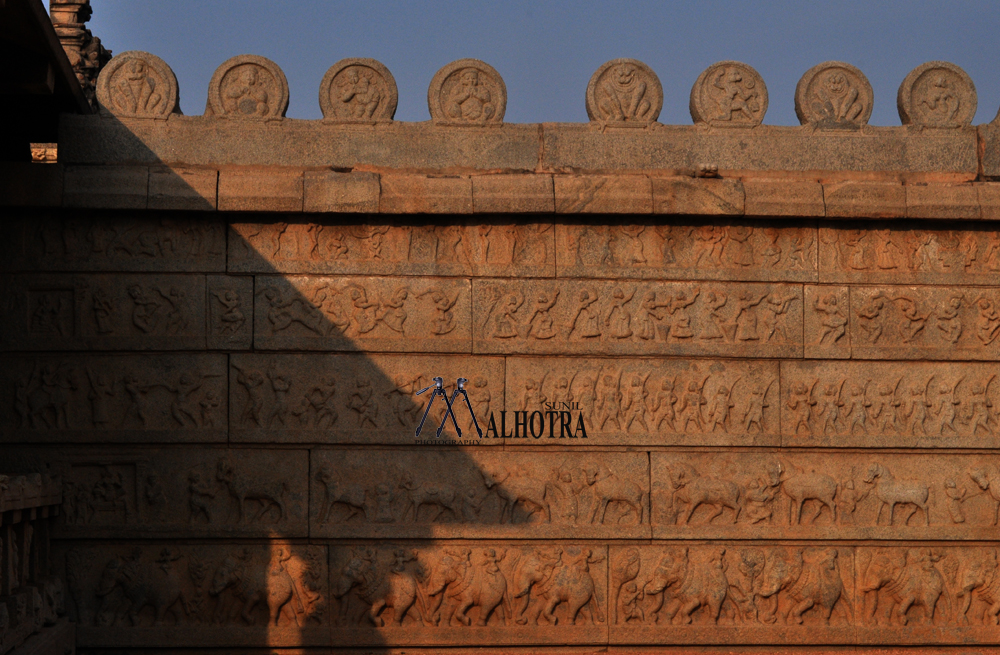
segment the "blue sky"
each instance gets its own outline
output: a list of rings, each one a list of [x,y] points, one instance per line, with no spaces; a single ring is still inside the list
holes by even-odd
[[[246,53],[264,55],[281,65],[290,85],[289,117],[319,119],[318,86],[326,69],[342,57],[372,57],[387,65],[400,87],[396,120],[428,120],[426,89],[436,69],[455,59],[474,56],[491,64],[503,75],[508,91],[506,122],[587,121],[583,96],[591,74],[606,59],[629,56],[644,61],[657,73],[664,86],[663,124],[691,124],[687,97],[698,74],[715,60],[734,59],[748,63],[762,74],[771,97],[765,124],[797,125],[792,101],[796,82],[809,67],[829,59],[852,63],[867,75],[875,91],[872,125],[899,125],[895,101],[898,85],[911,69],[927,60],[948,60],[964,68],[976,84],[980,103],[974,123],[990,122],[1000,106],[1000,0],[902,1],[769,1],[553,2],[509,0],[498,2],[406,2],[310,0],[92,0],[95,16],[88,25],[112,51],[146,50],[163,58],[178,75],[183,113],[198,116],[204,111],[208,83],[215,68],[230,56]]]

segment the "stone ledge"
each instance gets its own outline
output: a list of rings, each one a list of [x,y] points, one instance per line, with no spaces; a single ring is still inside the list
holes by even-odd
[[[692,216],[796,217],[860,219],[1000,220],[1000,182],[953,183],[948,181],[903,183],[893,173],[866,180],[819,181],[792,176],[759,177],[755,175],[714,178],[618,173],[595,174],[499,173],[480,175],[431,175],[395,172],[311,170],[295,167],[208,167],[2,164],[0,207],[64,207],[107,209],[138,209],[413,214],[545,214],[560,213],[650,214]]]
[[[225,118],[172,116],[167,120],[120,119],[109,116],[63,115],[60,122],[59,157],[66,164],[168,163],[184,166],[217,166],[230,165],[324,167],[339,169],[379,169],[438,174],[507,171],[600,173],[623,172],[670,174],[689,173],[706,164],[715,166],[726,177],[772,176],[778,172],[810,175],[826,171],[850,177],[892,173],[915,179],[930,176],[939,181],[965,182],[975,179],[979,171],[978,134],[993,135],[992,131],[972,128],[920,132],[906,127],[867,127],[860,131],[823,131],[807,127],[760,126],[752,129],[714,129],[701,126],[666,126],[655,124],[648,129],[598,128],[588,123],[507,124],[491,127],[460,127],[400,122],[376,125],[339,125],[316,121],[285,119],[246,123]]]
[[[64,207],[81,208],[133,209],[145,209],[147,205],[149,173],[148,167],[142,166],[67,166],[64,177],[63,202]]]
[[[295,169],[228,169],[219,172],[218,193],[218,209],[222,211],[256,211],[299,212],[303,211],[303,171]]]

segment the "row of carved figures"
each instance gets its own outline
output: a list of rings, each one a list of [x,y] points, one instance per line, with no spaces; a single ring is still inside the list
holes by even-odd
[[[163,118],[179,112],[178,85],[172,69],[161,59],[146,52],[128,51],[115,56],[98,77],[97,98],[102,110],[124,117]],[[460,59],[440,68],[431,81],[427,100],[432,121],[439,124],[486,125],[503,123],[507,99],[506,84],[494,67],[476,59]],[[794,101],[800,123],[826,129],[859,129],[868,123],[875,98],[869,81],[859,69],[845,62],[827,61],[808,70],[797,85]],[[283,72],[273,61],[253,54],[229,58],[216,70],[210,83],[205,115],[235,118],[280,119],[288,109],[289,87]],[[923,63],[908,74],[898,90],[898,108],[902,123],[935,128],[957,128],[971,125],[978,104],[973,80],[959,67],[942,61]],[[340,123],[373,123],[393,121],[398,99],[396,83],[388,68],[373,59],[353,58],[337,61],[325,74],[320,85],[319,98],[325,121]],[[650,125],[656,122],[663,105],[663,88],[652,68],[635,59],[614,59],[602,64],[592,76],[586,90],[586,110],[591,121],[607,125]],[[701,72],[690,92],[690,111],[695,124],[753,126],[761,124],[769,104],[767,87],[757,70],[739,61],[720,61]]]
[[[149,625],[206,624],[296,626],[300,628],[329,622],[349,628],[426,629],[486,627],[611,625],[668,629],[689,625],[786,626],[996,627],[1000,603],[1000,566],[995,548],[972,547],[694,546],[652,546],[611,548],[576,546],[451,546],[411,548],[390,545],[335,549],[331,556],[329,598],[326,594],[324,549],[272,546],[269,554],[256,547],[165,547],[152,556],[137,548],[113,556],[104,567],[87,572],[88,558],[102,555],[75,550],[67,554],[67,575],[78,618],[83,624],[119,629]]]

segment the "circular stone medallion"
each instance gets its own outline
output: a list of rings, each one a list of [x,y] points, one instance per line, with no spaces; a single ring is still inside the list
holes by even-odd
[[[690,99],[690,112],[695,123],[707,124],[715,126],[755,126],[761,123],[768,107],[768,94],[763,80],[756,70],[744,63],[733,61],[723,61],[714,64],[701,73],[692,88]]]
[[[607,62],[597,69],[591,78],[586,91],[586,110],[590,120],[606,123],[626,123],[649,124],[656,120],[662,108],[663,98],[662,86],[656,74],[644,63],[634,59],[618,58]]]
[[[154,118],[166,118],[172,113],[178,113],[178,84],[174,73],[163,60],[149,53],[140,51],[127,51],[117,55],[105,66],[98,77],[96,93],[101,110],[123,117]]]
[[[977,107],[977,93],[971,78],[959,67],[947,62],[933,61],[922,64],[909,73],[900,85],[897,95],[897,105],[902,124],[938,128],[956,128],[970,125],[975,115]]]
[[[444,66],[433,77],[428,90],[428,103],[432,121],[441,124],[468,125],[502,124],[504,116],[507,96],[506,86],[498,72],[488,64],[476,59],[461,59]]]
[[[319,102],[326,121],[372,123],[392,120],[397,106],[398,96],[396,83],[390,71],[377,60],[365,58],[349,58],[338,61],[326,72],[320,85]]]
[[[843,62],[827,61],[810,68],[798,82],[795,93],[795,110],[801,124],[809,124],[831,128],[856,128],[867,124],[872,112],[873,102],[873,91],[868,79],[858,68]]]
[[[284,116],[287,109],[289,96],[288,83],[281,69],[271,60],[255,55],[241,55],[225,61],[215,72],[210,82],[208,104],[206,115],[224,116],[238,118],[279,118]]]

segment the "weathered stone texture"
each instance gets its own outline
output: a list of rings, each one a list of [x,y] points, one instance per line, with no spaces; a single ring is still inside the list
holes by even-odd
[[[150,166],[142,210],[15,210],[3,229],[0,394],[0,438],[7,467],[42,468],[61,478],[64,502],[55,520],[53,560],[64,578],[81,648],[128,650],[391,648],[432,652],[483,647],[530,650],[682,647],[819,652],[868,644],[956,647],[995,642],[996,515],[1000,502],[1000,381],[1000,237],[990,219],[993,184],[751,176],[741,179],[639,173],[339,171]],[[483,438],[458,395],[453,424],[439,398],[415,438],[436,375],[450,400],[462,376]],[[95,168],[71,184],[98,178],[119,167]]]

